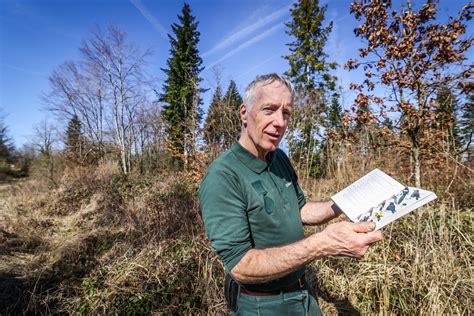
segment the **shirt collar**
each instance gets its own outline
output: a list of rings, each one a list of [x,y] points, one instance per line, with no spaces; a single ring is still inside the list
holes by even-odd
[[[269,163],[266,162],[260,159],[250,152],[245,148],[237,141],[232,145],[231,150],[244,165],[256,173],[262,173],[266,168],[270,166],[273,161],[275,156],[274,152],[268,152],[267,156]]]

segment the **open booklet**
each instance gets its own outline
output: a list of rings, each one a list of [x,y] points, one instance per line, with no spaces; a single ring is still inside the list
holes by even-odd
[[[334,202],[353,222],[370,221],[374,222],[377,230],[401,217],[419,207],[437,198],[436,194],[430,191],[405,186],[378,169],[375,169],[353,183],[335,195],[331,198]]]

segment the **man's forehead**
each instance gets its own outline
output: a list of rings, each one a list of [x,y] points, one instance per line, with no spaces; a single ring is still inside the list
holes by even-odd
[[[278,81],[274,81],[269,84],[258,83],[256,86],[256,99],[264,98],[269,100],[266,101],[271,101],[279,103],[288,103],[290,106],[292,102],[292,97],[290,89],[283,83]]]

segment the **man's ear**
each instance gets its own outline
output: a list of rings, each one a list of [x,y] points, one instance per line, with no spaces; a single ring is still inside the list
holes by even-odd
[[[241,104],[239,110],[242,122],[245,126],[247,124],[248,112],[246,107],[245,104]]]

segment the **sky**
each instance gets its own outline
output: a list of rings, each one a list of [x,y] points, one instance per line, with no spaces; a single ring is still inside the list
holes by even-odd
[[[18,149],[33,136],[33,127],[42,121],[48,120],[54,123],[54,116],[47,111],[41,96],[49,92],[50,88],[48,78],[57,67],[67,61],[76,61],[80,59],[79,48],[82,42],[97,26],[103,30],[112,24],[118,26],[127,33],[128,41],[143,49],[151,49],[153,53],[148,60],[147,71],[154,79],[154,85],[159,91],[165,78],[164,73],[159,69],[165,67],[169,54],[169,41],[167,35],[172,33],[171,24],[176,22],[184,1],[162,0],[0,0],[0,112]],[[233,79],[241,92],[256,75],[273,72],[282,73],[288,69],[288,62],[281,57],[289,53],[287,44],[293,40],[286,34],[285,22],[291,20],[290,9],[294,1],[286,0],[188,0],[193,13],[199,23],[200,41],[198,46],[205,68],[201,75],[203,80],[201,87],[209,89],[203,96],[205,112],[216,84],[215,69],[219,70],[223,90],[227,87],[229,80]],[[326,19],[334,21],[334,27],[327,44],[328,59],[342,65],[350,58],[356,57],[357,49],[363,45],[352,32],[358,24],[354,17],[349,14],[350,0],[320,1],[328,5]],[[360,74],[346,71],[341,66],[335,71],[344,90],[342,102],[346,108],[350,105],[352,94],[347,89],[350,82],[360,80]],[[439,15],[442,20],[449,15],[454,15],[469,1],[457,0],[440,0]],[[395,5],[401,1],[393,0]]]

